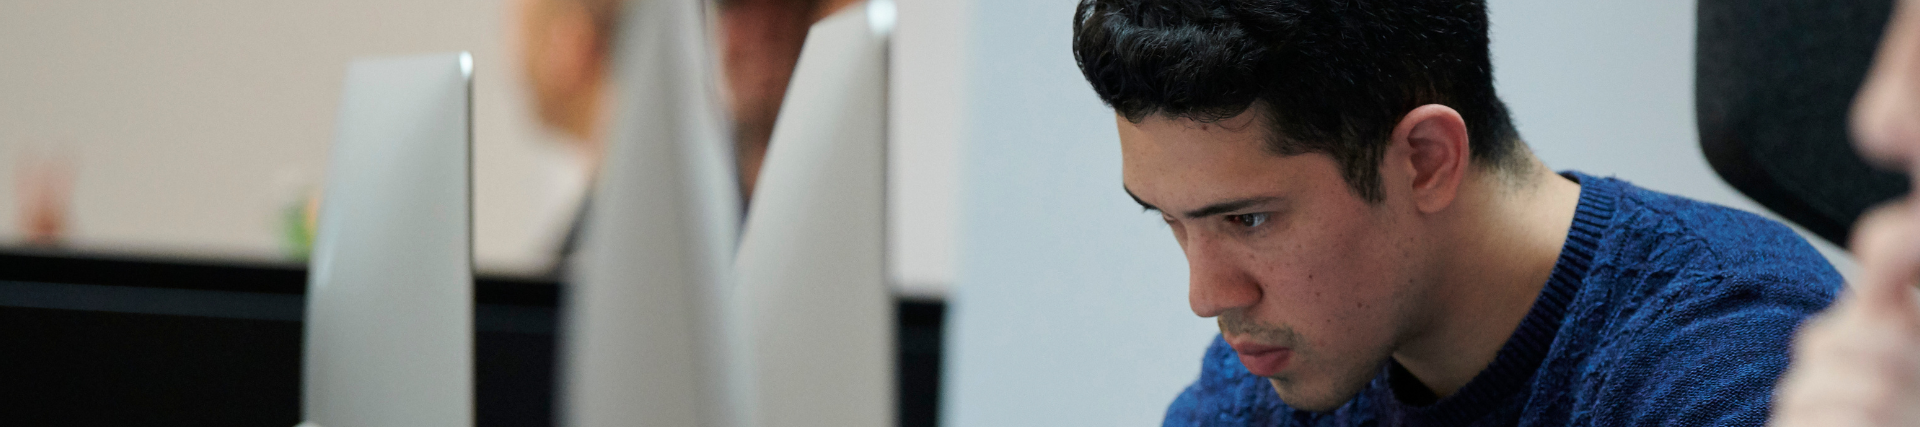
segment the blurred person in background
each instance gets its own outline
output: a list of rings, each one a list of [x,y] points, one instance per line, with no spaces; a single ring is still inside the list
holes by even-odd
[[[609,117],[612,56],[623,0],[521,0],[516,10],[518,30],[515,36],[540,122],[563,133],[569,139],[569,148],[584,160],[588,174],[596,174],[604,149]],[[812,24],[857,1],[853,0],[720,0],[718,4],[721,62],[736,151],[737,168],[743,204],[750,201],[758,171],[767,148],[782,101],[808,31]],[[578,214],[561,248],[563,260],[576,244],[579,221]],[[584,213],[584,200],[577,212]]]
[[[69,231],[71,194],[73,189],[74,169],[71,161],[64,156],[38,156],[22,153],[14,176],[16,205],[19,209],[19,222],[20,232],[26,245],[38,247],[53,247],[61,245],[65,240]]]
[[[1783,427],[1822,426],[1858,427],[1875,426],[1920,426],[1920,295],[1914,287],[1920,283],[1920,206],[1911,195],[1865,214],[1856,226],[1850,246],[1861,268],[1857,279],[1832,308],[1800,330],[1793,354],[1793,365],[1779,386],[1774,425]],[[1868,162],[1920,178],[1920,163],[1920,0],[1901,0],[1896,5],[1867,78],[1855,100],[1851,125],[1857,149]]]
[[[1216,318],[1221,334],[1204,353],[1199,377],[1171,403],[1166,426],[1556,425],[1762,425],[1798,324],[1830,303],[1842,278],[1810,244],[1785,226],[1750,213],[1647,190],[1621,180],[1549,169],[1527,148],[1493,86],[1486,5],[1474,0],[1082,0],[1073,20],[1073,55],[1094,91],[1116,114],[1125,189],[1143,208],[1161,215],[1190,264],[1189,303],[1195,315]]]

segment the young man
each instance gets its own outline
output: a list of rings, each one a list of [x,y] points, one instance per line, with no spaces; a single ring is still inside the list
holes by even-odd
[[[1175,399],[1165,425],[1252,426],[1283,425],[1757,425],[1765,422],[1772,385],[1787,362],[1786,351],[1796,325],[1831,302],[1841,278],[1803,239],[1778,224],[1751,214],[1641,189],[1623,181],[1571,172],[1556,174],[1534,158],[1517,134],[1492,86],[1485,4],[1470,0],[1083,0],[1074,21],[1074,54],[1096,93],[1117,112],[1126,190],[1147,209],[1161,212],[1190,262],[1190,304],[1197,315],[1217,318],[1223,335],[1206,352],[1200,379]]]

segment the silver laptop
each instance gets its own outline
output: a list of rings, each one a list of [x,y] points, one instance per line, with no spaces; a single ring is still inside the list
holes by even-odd
[[[731,264],[741,213],[727,124],[714,77],[718,74],[703,0],[629,1],[617,47],[615,74],[619,78],[608,151],[567,281],[558,403],[561,426],[744,426],[752,411],[745,399],[748,382],[737,345],[743,341],[730,300]]]
[[[346,76],[311,261],[306,310],[302,406],[304,425],[335,427],[355,426],[464,427],[474,424],[471,193],[471,56],[464,52],[353,61]]]
[[[788,90],[758,180],[735,266],[751,332],[758,427],[815,426],[877,427],[894,425],[894,299],[886,282],[886,195],[887,51],[894,13],[890,0],[871,0],[824,19],[810,29]]]

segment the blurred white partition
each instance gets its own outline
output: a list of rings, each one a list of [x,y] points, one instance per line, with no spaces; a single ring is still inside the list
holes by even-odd
[[[945,299],[955,277],[957,222],[961,213],[959,204],[961,152],[968,97],[965,85],[969,69],[967,52],[973,0],[897,0],[896,29],[889,38],[888,207],[889,224],[888,233],[890,279],[902,299]]]
[[[302,417],[308,426],[470,426],[474,424],[471,169],[471,56],[461,53],[355,60],[348,69],[311,262],[304,339]]]
[[[558,409],[562,426],[741,426],[751,419],[749,383],[742,361],[746,352],[729,297],[732,258],[740,215],[736,181],[722,105],[714,78],[716,57],[709,45],[708,6],[701,0],[629,0],[616,49],[617,92],[609,152],[589,211],[582,243],[566,292]]]
[[[887,47],[895,13],[890,0],[872,0],[829,17],[811,28],[793,76],[760,173],[735,266],[753,336],[753,361],[759,427],[799,426],[874,427],[895,425],[893,298],[886,282],[886,193]]]

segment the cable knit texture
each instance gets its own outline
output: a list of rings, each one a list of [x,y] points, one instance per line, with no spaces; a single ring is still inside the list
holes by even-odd
[[[1830,304],[1843,279],[1806,241],[1782,225],[1750,213],[1642,189],[1620,180],[1567,172],[1582,185],[1581,199],[1558,262],[1532,308],[1489,366],[1453,395],[1423,406],[1401,402],[1388,384],[1408,382],[1406,371],[1390,360],[1365,389],[1343,406],[1327,414],[1293,410],[1280,401],[1266,379],[1251,375],[1224,341],[1216,338],[1205,354],[1200,378],[1178,396],[1167,413],[1164,426],[1626,426],[1630,425],[1763,426],[1774,382],[1785,368],[1792,334],[1804,319]]]

